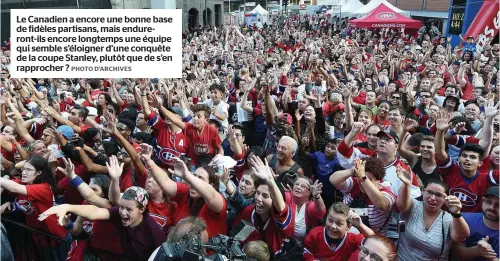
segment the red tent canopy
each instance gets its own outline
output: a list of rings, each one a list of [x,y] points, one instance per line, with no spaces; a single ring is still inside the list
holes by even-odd
[[[359,28],[387,28],[385,27],[393,28],[397,28],[418,29],[422,26],[420,21],[411,19],[404,16],[394,11],[388,7],[382,2],[378,7],[371,11],[370,13],[363,17],[349,21],[349,23]]]

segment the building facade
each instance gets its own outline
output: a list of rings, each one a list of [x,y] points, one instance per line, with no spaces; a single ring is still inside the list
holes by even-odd
[[[183,9],[183,31],[191,27],[196,27],[200,25],[221,25],[223,22],[223,9],[224,5],[223,0],[1,0],[1,38],[2,42],[9,40],[10,32],[10,10],[15,9],[106,9]]]

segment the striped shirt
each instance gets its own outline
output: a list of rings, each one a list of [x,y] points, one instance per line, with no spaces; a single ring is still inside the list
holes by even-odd
[[[344,188],[339,191],[344,192],[344,203],[349,205],[354,197],[359,197],[363,198],[367,205],[368,209],[368,218],[369,224],[365,224],[368,226],[374,231],[379,234],[386,235],[389,226],[390,216],[396,200],[396,196],[392,192],[390,188],[390,184],[386,182],[381,182],[382,188],[379,189],[385,199],[389,200],[390,208],[388,211],[384,211],[377,208],[371,200],[366,194],[361,192],[361,179],[349,177],[346,181],[346,184]]]
[[[401,215],[402,219],[406,222],[406,231],[400,234],[400,240],[398,250],[398,261],[412,261],[416,260],[423,261],[447,261],[452,242],[450,231],[452,220],[451,214],[444,212],[438,216],[434,222],[428,230],[425,228],[424,217],[423,202],[412,199],[413,205],[411,209]],[[441,252],[442,247],[443,248],[442,255]],[[444,239],[444,246],[443,243],[443,237]]]

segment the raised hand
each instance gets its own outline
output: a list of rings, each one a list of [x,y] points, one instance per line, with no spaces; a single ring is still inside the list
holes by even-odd
[[[173,167],[175,168],[173,169],[168,169],[169,172],[174,175],[178,177],[183,179],[184,177],[190,173],[187,167],[183,161],[179,158],[178,157],[174,157],[172,160],[174,161]]]
[[[463,131],[467,131],[466,127],[466,123],[464,122],[460,122],[456,124],[454,128],[456,133],[462,132]]]
[[[233,125],[229,125],[228,132],[228,136],[230,140],[235,140],[237,139],[236,134],[233,128]]]
[[[115,118],[115,116],[110,114],[107,112],[106,111],[103,115],[106,121],[106,126],[108,127],[101,127],[101,129],[111,134],[115,134],[120,132],[118,130],[116,127]]]
[[[487,104],[487,105],[485,108],[485,116],[488,117],[495,117],[499,112],[499,110],[500,102],[495,105],[494,104],[494,99],[488,99]]]
[[[83,148],[84,146],[84,142],[83,138],[82,138],[77,134],[76,133],[72,136],[71,143],[74,147],[78,147]]]
[[[124,163],[119,163],[119,162],[116,156],[115,157],[114,155],[110,157],[109,162],[110,163],[106,162],[106,166],[108,170],[108,173],[111,178],[115,180],[118,180],[120,177],[123,171],[123,169]]]
[[[147,162],[152,159],[151,158],[153,152],[153,148],[152,146],[145,143],[141,143],[140,146],[140,154],[141,160],[145,161],[143,162]]]
[[[398,166],[396,171],[397,175],[397,176],[403,183],[407,185],[411,185],[412,181],[412,174],[400,166]]]
[[[229,180],[231,180],[232,176],[231,174],[230,176],[230,169],[226,168],[224,168],[223,173],[219,178],[222,183],[226,185],[228,184]]]
[[[341,83],[340,84],[340,90],[339,88],[340,93],[344,99],[346,99],[350,97],[351,95],[351,91],[345,84]]]
[[[322,192],[322,190],[323,184],[318,180],[316,180],[313,185],[312,185],[310,189],[311,189],[311,193],[313,198],[316,198],[320,196]]]
[[[452,214],[456,214],[460,212],[460,210],[462,207],[461,201],[455,196],[450,195],[446,197],[445,202],[445,203],[449,210]]]
[[[352,210],[349,210],[348,215],[348,219],[351,224],[355,227],[358,228],[362,223],[361,217]]]
[[[363,122],[354,122],[352,125],[352,129],[351,131],[357,134],[358,134],[363,130],[364,124]]]
[[[436,128],[439,130],[447,130],[450,126],[449,119],[450,121],[450,114],[444,111],[439,111],[437,116],[436,123]]]
[[[354,162],[354,166],[355,170],[354,173],[357,178],[364,178],[366,175],[365,170],[366,162],[359,158],[356,158]]]
[[[300,114],[300,112],[297,108],[295,111],[295,117],[298,123],[299,121],[300,123],[301,118],[302,120],[303,114]]]
[[[59,167],[57,167],[57,171],[58,170],[64,174],[67,177],[71,179],[74,179],[72,178],[76,177],[76,173],[74,172],[75,168],[74,164],[72,163],[71,159],[67,159],[63,157],[64,158],[61,158],[64,164],[65,168]]]
[[[418,127],[418,123],[414,120],[409,118],[405,120],[404,125],[403,127],[405,131],[410,132],[417,128]]]
[[[249,162],[253,165],[252,169],[255,175],[261,179],[265,181],[266,181],[270,180],[275,178],[274,177],[272,173],[268,164],[267,159],[265,159],[265,163],[263,162],[262,161],[259,157],[252,155],[253,156],[249,157]]]

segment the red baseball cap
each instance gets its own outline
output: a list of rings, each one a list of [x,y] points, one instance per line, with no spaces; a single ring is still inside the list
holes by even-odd
[[[293,122],[292,116],[288,113],[284,113],[280,115],[280,119],[284,119],[283,118],[287,120],[287,122],[291,125]]]

